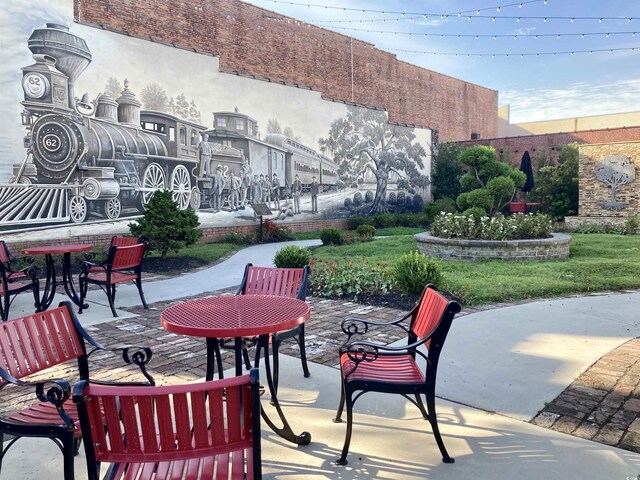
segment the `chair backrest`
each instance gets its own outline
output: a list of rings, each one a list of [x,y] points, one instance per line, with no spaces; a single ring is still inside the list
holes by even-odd
[[[74,323],[74,313],[69,304],[66,303],[60,307],[12,320],[0,323],[0,367],[14,377],[19,379],[75,358],[85,357],[86,352],[84,343]],[[0,385],[6,383],[4,379],[0,379]]]
[[[412,343],[419,339],[428,339],[424,344],[429,350],[429,358],[435,357],[436,361],[449,329],[454,316],[461,310],[459,303],[454,301],[449,300],[437,291],[433,285],[428,285],[424,290],[419,303],[413,311],[411,323],[409,329],[409,343]],[[436,340],[435,348],[430,348],[434,339]]]
[[[526,203],[524,202],[510,202],[509,205],[509,209],[510,213],[526,213]]]
[[[7,245],[5,241],[1,240],[0,241],[0,264],[1,264],[6,267],[9,267],[11,260],[11,256]]]
[[[258,267],[248,264],[245,269],[244,276],[238,294],[266,295],[281,296],[296,298],[302,300],[306,299],[307,282],[309,267],[299,268],[290,268]]]
[[[109,256],[107,262],[107,270],[118,270],[133,269],[141,266],[146,244],[142,243],[138,243],[130,246],[124,246],[120,247],[116,246],[112,246],[109,251]]]
[[[110,246],[115,246],[119,247],[130,246],[136,245],[142,243],[138,237],[133,237],[114,235],[111,240]]]
[[[78,407],[90,476],[98,470],[92,467],[96,462],[137,463],[184,460],[208,457],[234,452],[233,463],[229,468],[245,468],[238,453],[244,450],[252,450],[253,463],[248,462],[246,479],[260,478],[260,411],[257,368],[247,375],[214,381],[155,387],[137,387],[118,385],[97,385],[83,380],[74,386],[73,398]],[[230,478],[243,478],[236,470]]]

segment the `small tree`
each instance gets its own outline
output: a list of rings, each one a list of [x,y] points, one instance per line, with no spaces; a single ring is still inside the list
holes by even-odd
[[[558,166],[551,165],[549,160],[540,154],[539,159],[539,168],[536,175],[536,185],[530,199],[541,204],[540,211],[551,216],[555,221],[562,220],[565,216],[578,215],[578,174],[579,156],[577,143],[557,146],[558,158]]]
[[[198,216],[193,209],[180,210],[177,204],[172,198],[172,193],[167,190],[157,190],[146,205],[144,216],[134,223],[130,223],[129,227],[132,235],[145,238],[149,243],[150,249],[160,251],[162,258],[166,258],[167,253],[171,250],[176,252],[185,247],[193,244],[202,236],[202,232],[197,228],[199,224]]]
[[[462,187],[460,181],[464,174],[463,166],[459,159],[461,151],[460,146],[454,143],[447,143],[440,145],[438,153],[434,157],[432,179],[432,192],[434,201],[445,198],[450,198],[455,200],[462,191]]]
[[[461,178],[460,182],[467,191],[458,196],[457,203],[462,210],[467,210],[472,208],[476,211],[482,208],[490,217],[503,209],[514,197],[517,187],[522,187],[526,180],[525,174],[509,165],[498,161],[495,148],[487,146],[474,146],[466,149],[461,153],[460,160],[466,170],[465,175]]]

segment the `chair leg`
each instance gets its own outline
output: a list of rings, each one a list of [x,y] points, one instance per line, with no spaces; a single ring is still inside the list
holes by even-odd
[[[310,374],[308,367],[306,355],[305,339],[305,335],[304,324],[300,325],[300,331],[298,337],[295,339],[298,343],[300,350],[301,360],[303,371],[304,377],[307,378],[311,375]]]
[[[279,380],[279,347],[281,342],[282,341],[278,339],[277,335],[272,335],[272,344],[273,354],[272,352],[273,360],[273,375],[274,393],[277,395]]]
[[[450,457],[446,449],[440,433],[436,415],[435,398],[435,393],[432,389],[426,393],[426,397],[429,421],[431,425],[433,433],[442,456],[443,456],[443,463],[454,463],[456,459]]]
[[[114,304],[113,294],[112,290],[112,286],[108,285],[107,285],[105,289],[108,299],[111,310],[114,317],[118,317]]]
[[[347,392],[346,395],[347,419],[347,427],[346,432],[345,441],[340,458],[335,462],[339,465],[348,465],[347,457],[349,449],[352,434],[353,412],[353,403],[352,392]]]
[[[341,381],[341,395],[338,408],[336,415],[336,416],[333,421],[335,423],[342,423],[342,413],[344,408],[345,400],[345,390],[344,381]]]
[[[2,320],[7,322],[9,315],[10,299],[10,295],[6,294],[2,297],[4,297],[4,302],[2,314]]]
[[[250,370],[252,367],[250,359],[248,352],[248,349],[245,345],[242,350],[243,358],[246,370]]]
[[[79,279],[80,294],[80,298],[79,313],[81,314],[83,311],[83,306],[85,303],[85,299],[87,291],[88,286],[88,282],[85,280],[87,279],[80,276]]]
[[[141,300],[144,308],[148,310],[148,306],[145,299],[142,288],[142,283],[141,278],[137,278],[136,281],[136,285],[138,289]]]
[[[74,480],[74,470],[75,442],[73,436],[73,432],[69,432],[69,433],[65,438],[61,439],[63,444],[64,470],[64,480]]]
[[[32,288],[35,304],[34,302],[35,309],[36,307],[36,312],[40,312],[40,306],[39,287],[39,283],[34,283]]]
[[[415,396],[416,400],[416,404],[421,412],[423,416],[424,419],[428,420],[429,418],[428,412],[426,410],[420,394],[416,394]]]

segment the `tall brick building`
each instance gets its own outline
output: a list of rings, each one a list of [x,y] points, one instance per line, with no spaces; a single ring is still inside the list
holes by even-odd
[[[321,28],[236,0],[100,0],[74,0],[74,15],[77,22],[96,26],[137,37],[218,56],[221,71],[318,90],[327,99],[387,110],[391,122],[438,130],[440,141],[458,141],[476,137],[489,139],[498,135],[497,91],[466,82],[400,61],[393,54],[377,49],[371,44]]]

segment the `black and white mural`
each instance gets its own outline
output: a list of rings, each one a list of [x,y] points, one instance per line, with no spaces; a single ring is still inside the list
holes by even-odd
[[[99,220],[114,221],[122,217],[141,214],[152,193],[159,189],[169,189],[181,209],[193,208],[220,225],[254,220],[250,204],[263,203],[269,205],[278,219],[286,220],[384,212],[398,207],[398,197],[429,197],[431,131],[388,124],[387,113],[323,100],[320,93],[219,72],[217,58],[72,23],[72,0],[10,2],[1,21],[0,81],[4,95],[0,102],[0,113],[3,123],[0,141],[0,226],[7,228],[67,222],[78,223]]]

